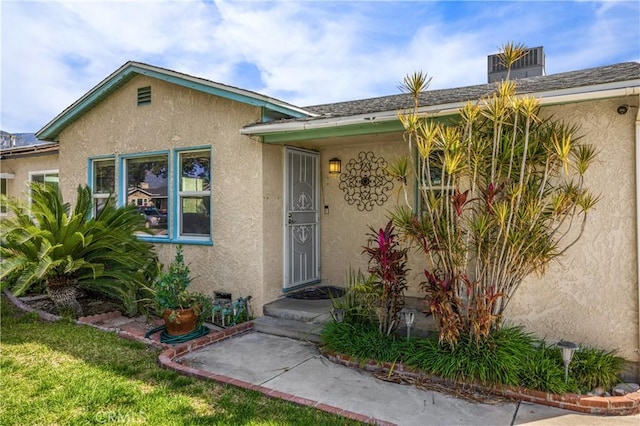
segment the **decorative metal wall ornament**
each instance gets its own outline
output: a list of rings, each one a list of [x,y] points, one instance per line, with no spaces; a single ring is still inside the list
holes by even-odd
[[[344,199],[351,205],[356,204],[359,211],[371,211],[374,205],[382,206],[388,199],[387,193],[393,189],[393,181],[386,171],[387,163],[382,157],[376,158],[372,152],[360,152],[357,157],[349,160],[345,167],[345,171],[340,176],[340,182],[339,187],[345,194]]]

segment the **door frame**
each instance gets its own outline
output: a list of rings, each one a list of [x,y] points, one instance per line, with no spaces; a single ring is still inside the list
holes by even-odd
[[[285,146],[284,153],[283,206],[283,213],[282,218],[283,222],[283,273],[282,292],[284,293],[321,282],[321,248],[320,239],[321,213],[320,209],[321,199],[320,184],[321,186],[320,159],[320,152],[312,150],[289,146]],[[289,233],[290,229],[288,220],[289,190],[289,151],[297,152],[315,157],[316,165],[316,172],[314,178],[314,193],[316,208],[315,255],[316,268],[317,277],[309,281],[294,285],[287,286],[289,280],[289,269],[291,258],[289,243]]]

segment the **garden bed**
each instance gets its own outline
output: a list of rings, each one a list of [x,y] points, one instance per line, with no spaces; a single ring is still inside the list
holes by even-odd
[[[501,386],[489,387],[474,383],[460,383],[447,380],[437,376],[427,374],[420,370],[405,366],[401,363],[379,362],[368,360],[364,361],[345,355],[321,349],[322,354],[334,363],[370,372],[385,380],[395,377],[397,382],[417,385],[424,384],[428,387],[435,385],[450,390],[446,393],[468,395],[483,395],[491,394],[511,399],[529,402],[584,413],[598,415],[631,415],[640,413],[640,390],[623,396],[602,397],[573,394],[555,394],[527,389],[513,386]]]

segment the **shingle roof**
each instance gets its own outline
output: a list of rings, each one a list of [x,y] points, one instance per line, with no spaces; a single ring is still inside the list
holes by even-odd
[[[582,87],[636,79],[640,78],[640,63],[634,62],[627,62],[618,64],[550,75],[515,80],[517,87],[518,93],[523,94]],[[409,94],[400,94],[395,95],[304,107],[304,109],[317,113],[325,117],[340,117],[403,109],[413,107],[413,100]],[[489,93],[495,89],[495,84],[484,84],[450,89],[429,90],[422,93],[419,98],[420,106],[429,106],[476,100]],[[310,119],[298,119],[305,121]]]

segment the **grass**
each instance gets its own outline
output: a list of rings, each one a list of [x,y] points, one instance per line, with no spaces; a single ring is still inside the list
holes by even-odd
[[[2,341],[0,364],[0,417],[3,425],[101,425],[105,424],[190,425],[355,425],[359,423],[313,409],[265,397],[261,394],[215,383],[193,379],[159,368],[157,364],[158,351],[140,343],[124,340],[113,334],[63,321],[53,323],[41,322],[35,315],[21,313],[2,296],[0,333]]]

